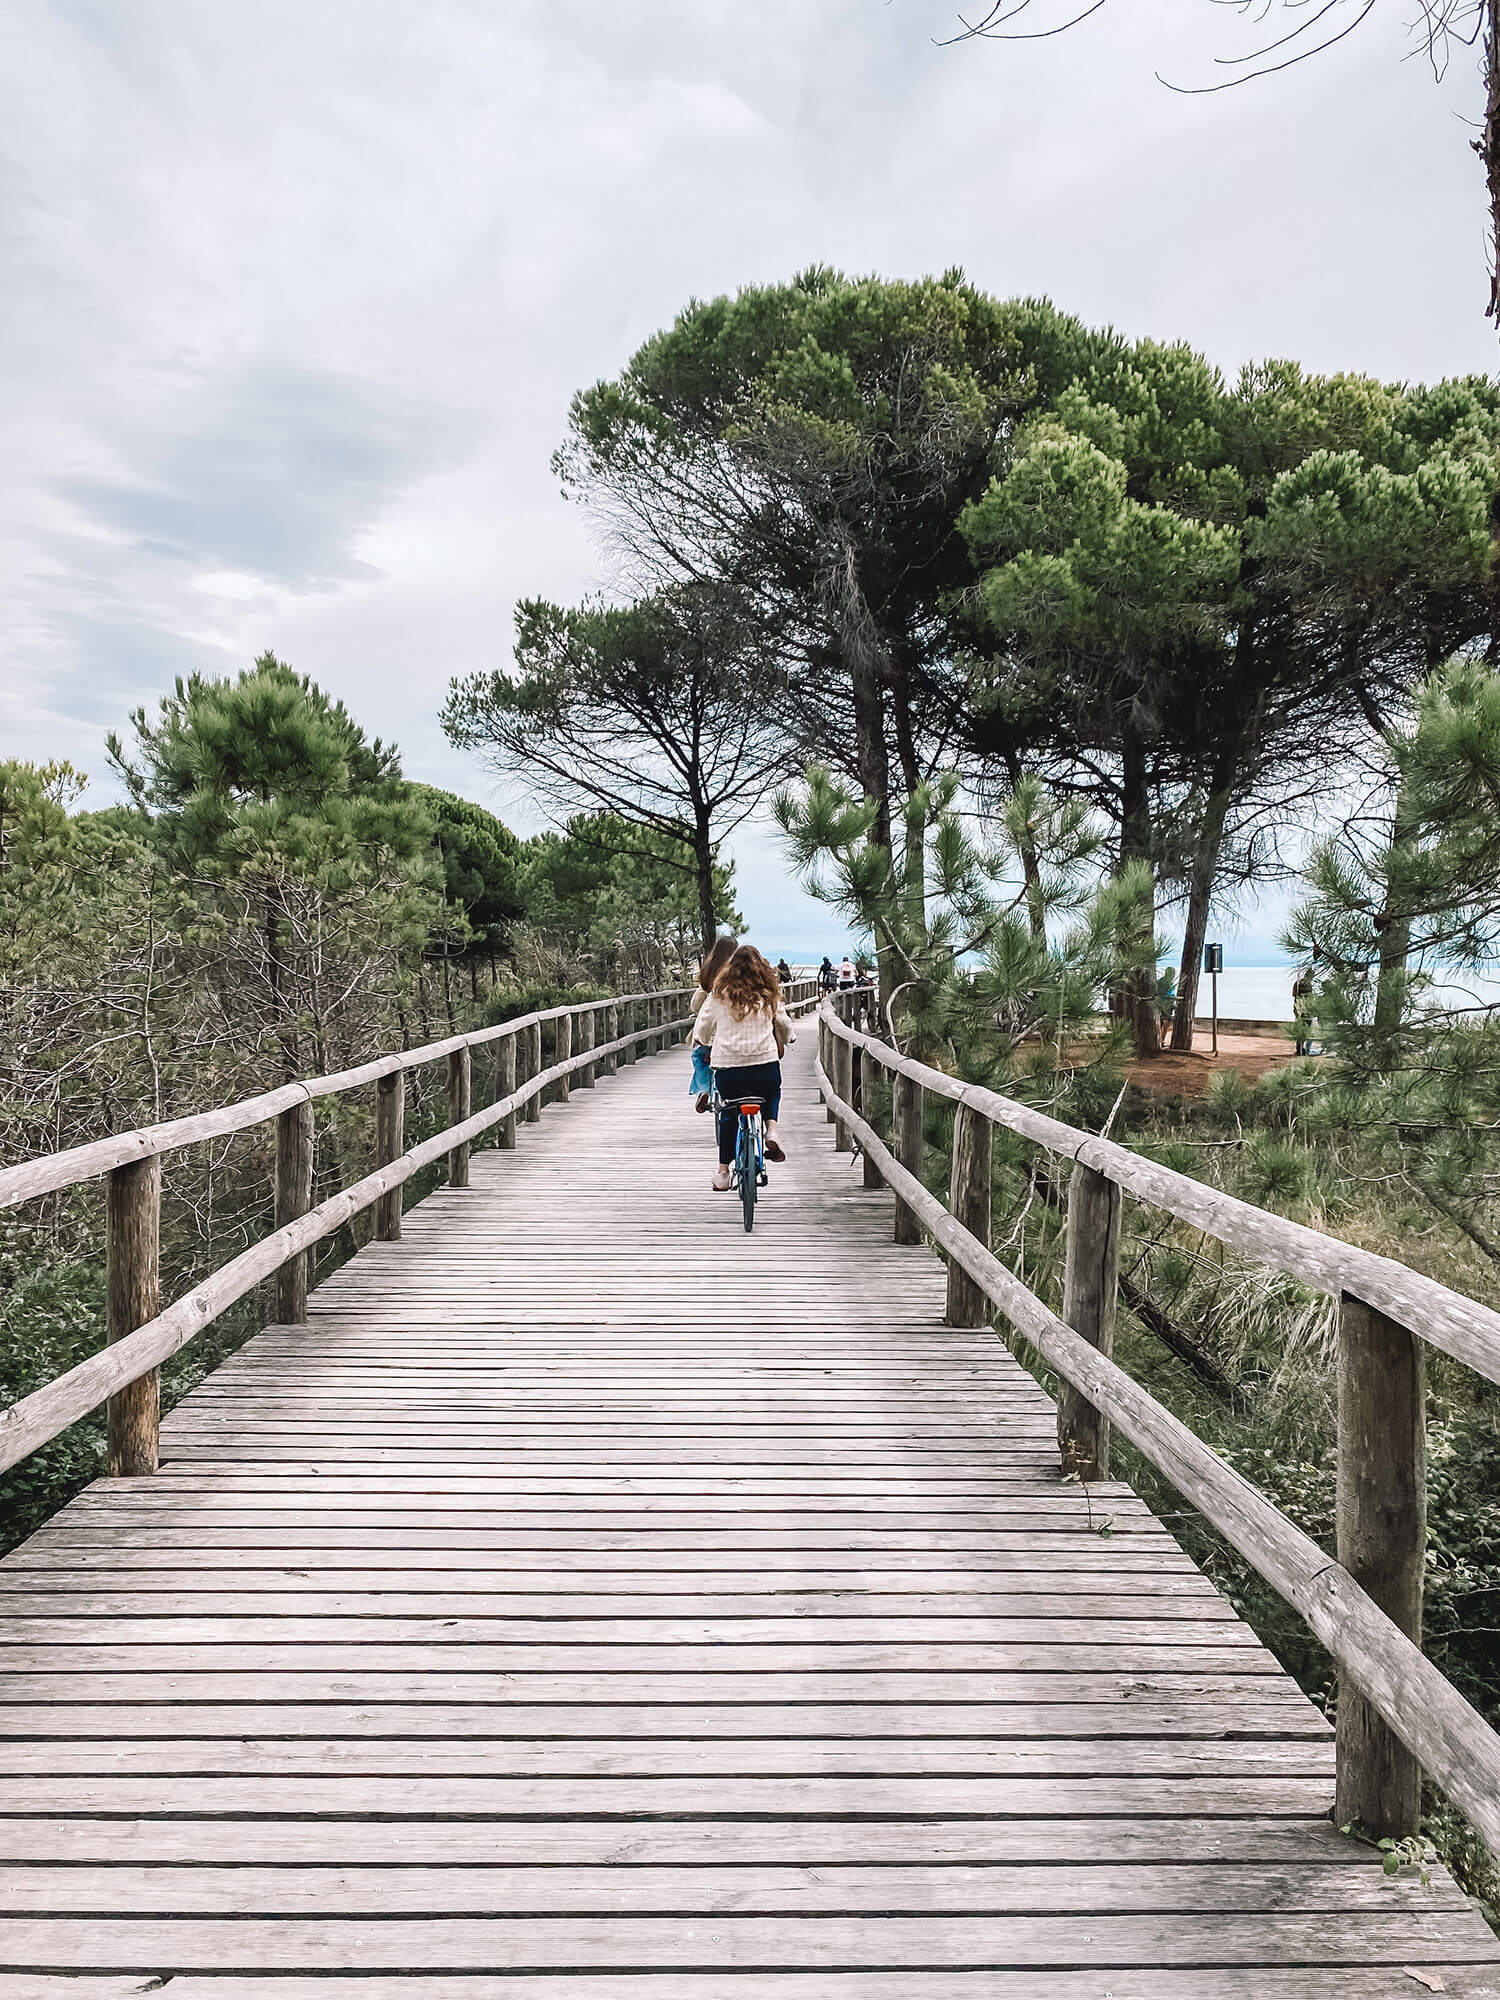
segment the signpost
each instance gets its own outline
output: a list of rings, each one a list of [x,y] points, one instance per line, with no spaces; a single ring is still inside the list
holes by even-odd
[[[1223,948],[1221,943],[1209,943],[1204,946],[1204,970],[1210,975],[1212,996],[1212,1053],[1216,1056],[1218,1052],[1218,1014],[1217,977],[1223,966]]]

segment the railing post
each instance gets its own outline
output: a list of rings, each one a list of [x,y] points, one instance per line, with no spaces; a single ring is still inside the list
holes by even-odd
[[[559,1064],[567,1062],[571,1057],[573,1050],[573,1016],[571,1012],[560,1015],[555,1023],[555,1062]],[[564,1073],[556,1086],[558,1094],[557,1102],[568,1103],[571,1093],[571,1077]]]
[[[106,1196],[107,1339],[114,1343],[160,1313],[160,1244],[161,1158],[154,1157],[116,1167],[108,1176]],[[138,1476],[156,1473],[159,1462],[159,1370],[153,1369],[111,1396],[107,1404],[108,1470],[111,1476]]]
[[[1071,1327],[1106,1357],[1112,1353],[1119,1267],[1122,1196],[1118,1185],[1092,1168],[1075,1163],[1069,1188],[1064,1285],[1063,1317]],[[1109,1479],[1110,1421],[1065,1380],[1057,1392],[1057,1428],[1062,1471],[1086,1482]]]
[[[311,1205],[315,1154],[314,1109],[311,1100],[304,1100],[279,1114],[276,1123],[276,1145],[274,1219],[278,1230],[306,1215]],[[301,1324],[307,1320],[308,1272],[308,1251],[295,1253],[282,1264],[276,1275],[276,1318],[280,1324]]]
[[[820,1009],[818,1016],[819,1060],[824,1074],[832,1086],[836,1079],[834,1050],[836,1043],[828,1024],[828,1016]],[[820,1089],[820,1101],[826,1106],[826,1122],[835,1123],[835,1116],[828,1091]]]
[[[638,1019],[638,1003],[632,998],[627,998],[621,1002],[619,1012],[620,1032],[624,1035],[632,1034],[639,1024]],[[633,1044],[621,1052],[620,1063],[622,1067],[634,1065],[637,1057],[637,1052]]]
[[[664,1016],[664,1005],[660,998],[653,998],[647,1002],[649,1025],[658,1030],[651,1037],[647,1045],[648,1053],[654,1056],[662,1052],[665,1038],[659,1031]]]
[[[472,1109],[472,1066],[470,1049],[465,1046],[450,1053],[448,1060],[448,1097],[450,1126],[467,1121]],[[449,1186],[457,1188],[468,1188],[469,1182],[470,1144],[466,1140],[452,1148],[448,1155],[448,1170]]]
[[[853,1049],[847,1041],[836,1037],[834,1041],[834,1067],[831,1073],[835,1088],[835,1097],[845,1103],[850,1103],[853,1084]],[[835,1111],[835,1148],[838,1153],[852,1153],[853,1141],[851,1129],[841,1114]]]
[[[376,1123],[376,1166],[381,1167],[396,1161],[404,1150],[405,1071],[397,1071],[380,1078],[377,1087]],[[402,1192],[399,1186],[378,1197],[375,1207],[375,1236],[378,1241],[400,1241],[402,1230]]]
[[[527,1032],[529,1053],[527,1074],[529,1080],[535,1079],[542,1070],[542,1024],[536,1021]],[[528,1102],[525,1108],[525,1122],[540,1122],[542,1112],[540,1093],[536,1093]]]
[[[591,1006],[580,1011],[578,1018],[578,1044],[580,1051],[594,1048],[597,1039],[596,1028],[597,1015]],[[596,1066],[591,1061],[580,1070],[578,1077],[579,1086],[586,1088],[595,1088]]]
[[[992,1138],[990,1122],[970,1105],[959,1104],[955,1115],[949,1207],[955,1220],[984,1247],[989,1248],[991,1208],[991,1160]],[[990,1305],[983,1292],[956,1262],[948,1262],[946,1323],[954,1327],[975,1328],[989,1325]]]
[[[620,1012],[618,1005],[612,1000],[604,1011],[604,1040],[606,1044],[611,1043],[618,1039],[620,1032],[619,1018]],[[601,1058],[599,1065],[599,1075],[614,1075],[618,1069],[619,1059],[617,1054],[610,1054]]]
[[[897,1071],[893,1077],[893,1151],[899,1163],[920,1181],[923,1156],[924,1093],[921,1084]],[[915,1213],[897,1193],[895,1202],[894,1241],[899,1244],[916,1244],[922,1241],[920,1225]]]
[[[1399,1323],[1347,1293],[1341,1300],[1338,1355],[1337,1553],[1340,1562],[1380,1608],[1412,1641],[1420,1643],[1425,1552],[1425,1385],[1422,1343]],[[1354,1825],[1373,1838],[1406,1837],[1419,1831],[1422,1771],[1414,1756],[1343,1675],[1338,1694],[1335,1822]]]
[[[498,1084],[497,1095],[501,1100],[513,1093],[517,1086],[517,1035],[511,1035],[502,1039],[498,1046]],[[501,1120],[497,1130],[497,1144],[500,1149],[511,1150],[516,1146],[516,1116],[513,1112]]]
[[[851,1048],[852,1092],[850,1101],[856,1111],[869,1122],[873,1122],[866,1107],[866,1083],[872,1071],[878,1071],[878,1063],[868,1052],[857,1048]],[[880,1189],[882,1182],[875,1160],[866,1149],[862,1154],[862,1184],[865,1190]]]

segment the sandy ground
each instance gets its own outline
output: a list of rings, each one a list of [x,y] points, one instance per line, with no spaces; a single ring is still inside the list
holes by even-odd
[[[1210,1034],[1200,1031],[1195,1037],[1195,1048],[1190,1052],[1165,1051],[1157,1057],[1129,1062],[1125,1070],[1131,1081],[1143,1089],[1158,1093],[1191,1096],[1204,1095],[1218,1069],[1235,1068],[1252,1081],[1293,1060],[1293,1043],[1280,1037],[1231,1033],[1220,1030],[1218,1058],[1209,1055]]]

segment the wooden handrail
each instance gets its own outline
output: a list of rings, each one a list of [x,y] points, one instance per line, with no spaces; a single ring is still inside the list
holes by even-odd
[[[262,1281],[376,1203],[399,1198],[400,1187],[422,1169],[469,1144],[548,1088],[600,1059],[686,1028],[690,1015],[646,1026],[607,1044],[580,1051],[528,1079],[526,1083],[475,1114],[401,1154],[240,1254],[167,1308],[112,1340],[111,1344],[0,1413],[0,1474],[94,1409],[138,1383]],[[528,1026],[550,1014],[505,1025]],[[151,1467],[135,1463],[133,1470],[154,1469],[154,1437]]]
[[[1135,1198],[1176,1216],[1209,1236],[1335,1299],[1350,1294],[1413,1330],[1423,1340],[1500,1384],[1500,1313],[1390,1259],[1276,1215],[1137,1154],[1116,1143],[1070,1126],[985,1086],[962,1081],[904,1055],[827,1012],[823,1017],[833,1037],[866,1051],[885,1069],[918,1083],[925,1092],[967,1106],[1055,1155],[1087,1166]]]
[[[1088,1404],[1111,1421],[1300,1615],[1337,1662],[1348,1684],[1340,1705],[1337,1818],[1359,1820],[1373,1832],[1415,1833],[1418,1801],[1412,1786],[1397,1783],[1398,1804],[1383,1816],[1379,1809],[1392,1792],[1390,1748],[1366,1727],[1356,1733],[1344,1727],[1344,1704],[1354,1690],[1421,1767],[1459,1804],[1494,1851],[1500,1852],[1500,1738],[1342,1563],[1332,1558],[1086,1337],[1052,1312],[930,1193],[840,1090],[820,1058],[816,1078],[836,1116],[874,1161],[890,1189],[972,1284]],[[953,1081],[849,1030],[827,1011],[820,1017],[836,1041],[867,1043],[875,1061],[905,1077],[919,1071],[924,1089]],[[960,1101],[985,1119],[995,1092],[971,1093]]]
[[[558,1019],[622,1004],[620,997],[559,1006],[379,1058],[347,1070],[283,1085],[275,1090],[222,1107],[144,1127],[0,1169],[0,1210],[102,1175],[125,1163],[152,1157],[248,1129],[302,1103],[337,1094],[441,1060],[462,1049],[476,1048]],[[692,990],[684,987],[625,997],[631,1000],[684,1000]]]

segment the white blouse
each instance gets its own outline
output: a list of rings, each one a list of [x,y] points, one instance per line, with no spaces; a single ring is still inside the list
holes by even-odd
[[[789,1044],[797,1038],[790,1018],[783,1009],[773,1014],[769,1007],[756,1008],[739,1018],[719,996],[710,994],[698,1012],[692,1039],[711,1048],[714,1068],[746,1067],[780,1060],[775,1029],[780,1028],[785,1042]]]

